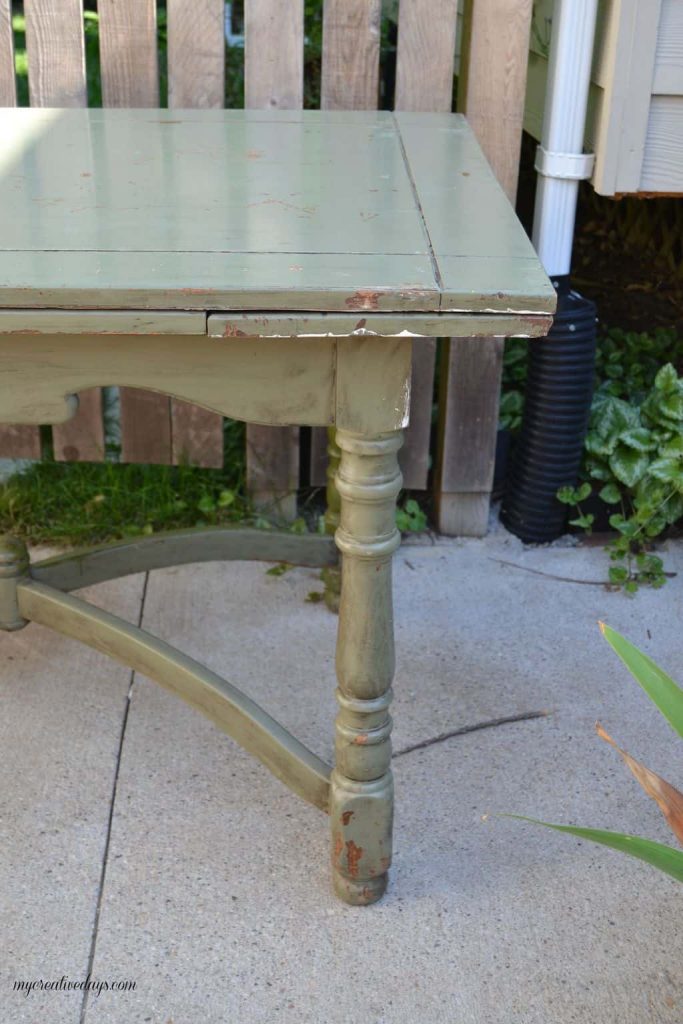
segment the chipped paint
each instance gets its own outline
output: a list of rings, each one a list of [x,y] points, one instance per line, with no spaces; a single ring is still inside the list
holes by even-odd
[[[353,840],[349,840],[345,843],[347,854],[347,867],[348,873],[351,878],[357,878],[359,873],[359,863],[363,855],[364,851],[362,847],[356,845]]]

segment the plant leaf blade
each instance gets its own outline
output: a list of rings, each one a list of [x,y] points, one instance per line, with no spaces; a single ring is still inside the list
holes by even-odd
[[[596,730],[601,739],[610,744],[620,755],[647,795],[657,803],[678,841],[683,845],[683,795],[672,785],[634,758],[618,745],[602,727],[600,723],[596,723]]]
[[[640,837],[604,830],[556,824],[520,815],[507,815],[514,818],[575,836],[616,850],[641,860],[674,878],[683,883],[683,851]]]
[[[603,635],[615,652],[621,659],[639,684],[679,735],[683,738],[683,690],[650,658],[624,637],[612,628],[601,622],[600,627]]]

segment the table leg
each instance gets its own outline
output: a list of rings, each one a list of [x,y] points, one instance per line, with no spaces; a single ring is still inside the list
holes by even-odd
[[[326,533],[333,536],[339,526],[340,508],[340,498],[336,485],[336,477],[340,461],[341,453],[336,440],[336,427],[329,427],[327,432],[328,436],[328,445],[327,450],[328,456],[326,498],[326,509],[324,519]],[[341,565],[322,568],[321,577],[325,586],[324,595],[325,602],[330,611],[338,614],[341,585]]]
[[[395,525],[395,504],[402,480],[396,456],[402,442],[402,431],[366,438],[338,429],[337,442],[342,453],[336,486],[341,498],[340,524],[335,540],[344,558],[336,661],[339,709],[336,726],[336,764],[332,773],[330,806],[334,886],[337,894],[348,903],[362,905],[377,901],[385,891],[391,855],[393,804],[389,707],[394,666],[391,559],[401,540]]]

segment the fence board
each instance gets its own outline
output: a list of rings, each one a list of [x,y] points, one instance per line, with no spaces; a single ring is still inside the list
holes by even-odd
[[[103,103],[107,107],[156,107],[159,103],[158,62],[156,32],[156,0],[98,0],[99,24],[99,41]]]
[[[30,102],[32,106],[81,107],[87,105],[87,97],[82,0],[25,0],[26,38]],[[104,452],[104,435],[100,389],[90,389],[79,396],[79,410],[69,422],[52,427],[55,458],[59,460],[100,460]]]
[[[10,0],[0,0],[0,106],[16,106],[16,81],[14,61],[14,52]],[[30,426],[15,426],[0,424],[0,457],[33,458],[40,458],[40,434],[38,428]]]
[[[11,0],[0,0],[0,106],[16,106],[16,83],[12,26]]]
[[[453,83],[457,13],[457,0],[401,0],[399,11],[399,24],[397,52],[395,110],[431,112],[451,112],[453,100]]]
[[[399,12],[395,105],[395,110],[448,112],[452,109],[453,77],[457,12],[457,0],[401,0]],[[436,343],[432,338],[414,344],[411,398],[411,418],[400,457],[405,486],[414,489],[426,489],[429,471]]]
[[[168,74],[169,108],[221,108],[224,104],[225,82],[224,22],[224,0],[196,0],[191,6],[184,0],[167,0],[168,26]],[[223,419],[220,415],[176,399],[171,399],[171,437],[173,462],[187,461],[195,465],[220,468],[223,464]]]
[[[323,12],[323,45],[321,87],[321,109],[374,109],[378,106],[379,52],[381,3],[376,0],[325,0]],[[328,431],[323,428],[313,428],[311,432],[311,445],[309,469],[311,485],[326,486]]]
[[[245,0],[245,104],[247,108],[270,108],[293,109],[301,108],[303,104],[303,0]]]
[[[245,104],[247,108],[270,108],[295,109],[303,106],[303,43],[304,39],[303,0],[245,0]],[[260,507],[274,506],[285,519],[293,519],[296,515],[296,491],[299,481],[299,428],[277,428],[254,425],[247,425],[247,486],[253,501]]]
[[[25,0],[24,7],[26,22],[26,43],[28,62],[29,94],[31,106],[79,107],[87,105],[82,0]]]
[[[452,339],[446,349],[440,382],[440,444],[437,456],[440,485],[436,495],[438,528],[444,533],[481,536],[487,532],[489,499],[492,486],[502,366],[503,343],[493,339],[477,346],[475,339]],[[459,83],[458,106],[467,116],[485,154],[511,202],[515,201],[520,151],[532,6],[532,0],[470,0],[466,3],[462,66]]]
[[[159,103],[158,62],[156,31],[156,0],[99,0],[101,73],[104,105],[112,107],[157,107]],[[166,396],[129,388],[120,388],[121,457],[124,462],[169,464],[171,458],[170,401]]]
[[[381,0],[325,0],[323,12],[323,45],[322,60],[321,105],[322,109],[377,109],[378,101]]]

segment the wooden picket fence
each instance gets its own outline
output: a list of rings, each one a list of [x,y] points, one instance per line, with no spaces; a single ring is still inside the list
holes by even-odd
[[[436,479],[439,525],[445,532],[484,533],[492,478],[502,346],[463,339],[444,341]],[[531,0],[469,0],[467,39],[469,67],[465,109],[508,193],[515,195]],[[223,447],[220,416],[159,394],[121,388],[121,460],[129,462],[168,464],[186,460],[200,466],[221,466]],[[400,0],[394,108],[416,111],[451,111],[458,0]],[[248,108],[299,108],[303,106],[304,0],[245,0],[245,101]],[[324,0],[321,106],[326,109],[374,109],[378,105],[381,0]],[[111,107],[155,107],[160,104],[156,0],[98,0],[99,36],[103,105]],[[82,0],[24,0],[30,103],[34,106],[79,107],[87,104]],[[171,108],[222,107],[225,98],[224,0],[167,0],[168,62],[168,103]],[[257,502],[296,492],[300,480],[299,428],[247,427],[247,484]],[[435,341],[424,339],[415,348],[410,423],[401,462],[407,488],[427,488],[435,370]],[[52,428],[55,458],[62,460],[102,460],[105,454],[101,391],[93,389],[80,395],[79,413],[69,422]],[[10,0],[0,0],[0,106],[17,104]],[[0,456],[40,458],[40,435],[37,427],[0,427]],[[326,432],[312,432],[310,481],[324,483]]]

